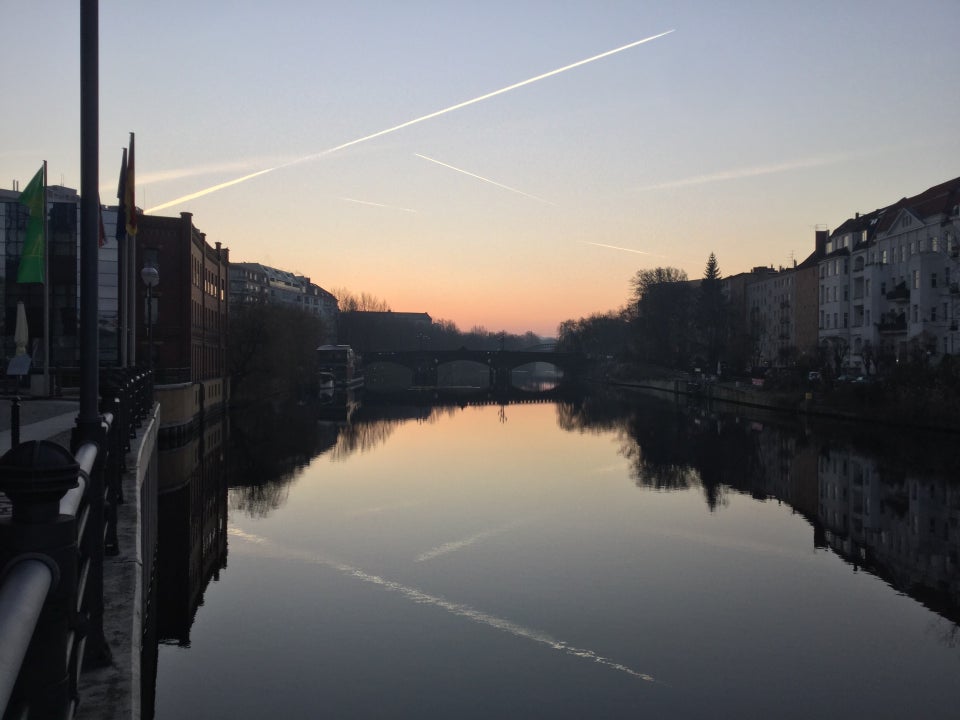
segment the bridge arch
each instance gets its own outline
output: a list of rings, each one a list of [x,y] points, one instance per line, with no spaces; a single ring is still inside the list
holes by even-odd
[[[497,387],[510,387],[513,383],[514,370],[535,363],[547,363],[558,369],[564,382],[576,377],[583,362],[583,357],[577,354],[535,351],[470,350],[463,347],[455,350],[431,350],[372,352],[364,353],[362,359],[365,368],[380,363],[391,363],[408,368],[413,375],[413,386],[436,386],[439,378],[439,368],[451,363],[468,362],[489,368],[491,383]]]

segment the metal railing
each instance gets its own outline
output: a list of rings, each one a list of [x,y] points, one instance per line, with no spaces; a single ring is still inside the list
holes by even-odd
[[[112,655],[103,633],[103,557],[117,552],[116,506],[123,501],[121,483],[131,433],[152,405],[152,376],[144,371],[109,371],[101,379],[102,398],[99,434],[81,442],[75,431],[73,453],[58,444],[45,440],[17,444],[0,458],[0,489],[10,499],[12,514],[0,520],[0,714],[4,718],[73,718],[79,698],[80,671],[109,664]]]

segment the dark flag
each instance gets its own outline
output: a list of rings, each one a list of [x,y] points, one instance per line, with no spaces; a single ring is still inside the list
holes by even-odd
[[[130,132],[130,139],[129,152],[127,158],[124,186],[125,195],[124,202],[126,213],[126,230],[128,235],[133,236],[137,234],[138,219],[135,198],[135,176],[134,145],[135,137],[133,132]]]
[[[124,147],[118,185],[117,196],[119,201],[118,206],[116,222],[116,230],[115,235],[118,242],[124,239],[126,231],[126,205],[125,207],[126,191],[127,157],[127,151]]]

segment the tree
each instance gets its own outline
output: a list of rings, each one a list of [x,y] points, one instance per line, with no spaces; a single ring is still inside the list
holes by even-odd
[[[670,267],[660,267],[650,270],[639,270],[632,280],[637,314],[636,326],[639,352],[647,360],[668,366],[681,367],[687,364],[689,358],[691,289],[684,271]]]
[[[699,340],[704,352],[708,367],[712,369],[716,367],[721,357],[727,334],[727,306],[721,282],[722,278],[715,254],[711,252],[709,256],[699,288],[697,300],[696,322]]]
[[[338,307],[341,312],[357,311],[378,312],[389,312],[391,308],[388,302],[376,296],[366,292],[361,292],[359,295],[345,288],[338,287],[331,290],[331,293],[338,299]]]
[[[250,397],[297,396],[309,391],[316,378],[316,348],[323,340],[326,330],[321,319],[296,308],[280,305],[254,304],[232,310],[230,316],[229,355],[233,391],[235,396],[246,395]]]

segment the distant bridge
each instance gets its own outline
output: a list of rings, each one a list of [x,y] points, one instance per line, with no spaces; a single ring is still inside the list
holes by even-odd
[[[548,352],[532,350],[515,351],[493,350],[471,350],[463,347],[453,350],[422,350],[363,352],[362,361],[364,367],[378,363],[394,363],[412,371],[414,386],[435,387],[437,383],[437,369],[444,364],[461,361],[478,363],[489,367],[491,387],[503,389],[512,386],[512,373],[516,368],[533,363],[548,363],[562,371],[563,377],[561,382],[565,383],[579,376],[586,361],[583,355],[572,353]]]

